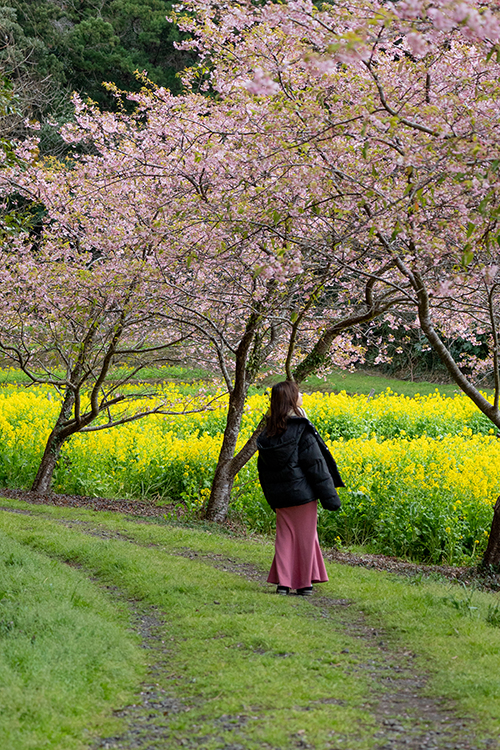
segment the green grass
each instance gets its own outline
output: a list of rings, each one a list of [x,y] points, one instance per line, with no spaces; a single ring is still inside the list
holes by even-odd
[[[434,393],[436,389],[441,393],[451,397],[461,391],[456,384],[431,383],[426,381],[414,382],[400,380],[362,371],[351,372],[338,370],[333,372],[322,378],[313,375],[306,379],[303,387],[306,392],[319,390],[327,392],[336,392],[345,391],[350,394],[368,394],[373,391],[374,395],[381,393],[389,388],[396,393],[411,396],[418,394],[423,395]],[[150,382],[175,381],[191,383],[198,380],[216,380],[219,376],[201,368],[190,368],[178,366],[165,366],[163,367],[146,367],[130,382]],[[30,380],[22,371],[11,368],[0,369],[0,385],[17,384],[29,384]],[[130,368],[121,367],[115,369],[109,376],[108,381],[119,380],[131,372]],[[283,379],[285,375],[268,377],[262,386],[258,386],[255,390],[259,390]],[[58,374],[62,377],[63,374],[61,370]]]
[[[200,368],[185,367],[169,365],[160,367],[145,367],[131,380],[134,381],[174,381],[191,382],[199,380],[210,380],[214,378],[213,374],[204,369]],[[110,375],[109,380],[119,380],[125,377],[132,371],[131,368],[121,367],[113,370]]]
[[[374,371],[368,372],[362,370],[353,372],[338,370],[334,370],[323,378],[312,375],[305,380],[301,387],[307,393],[316,391],[340,393],[342,390],[349,394],[370,394],[377,395],[384,392],[389,388],[395,393],[411,397],[418,395],[428,395],[434,393],[437,389],[441,394],[451,397],[461,392],[457,384],[451,383],[442,383],[423,381],[409,381],[383,376]],[[256,388],[260,391],[271,386],[285,378],[284,374],[269,376]],[[485,392],[491,394],[492,390],[480,388]]]
[[[373,747],[374,718],[365,699],[373,688],[363,664],[388,658],[373,645],[351,637],[334,608],[325,613],[308,600],[276,597],[256,583],[227,571],[214,569],[202,556],[218,555],[236,562],[252,563],[264,573],[272,559],[272,543],[258,538],[243,539],[220,534],[216,529],[195,529],[159,523],[138,523],[113,514],[35,506],[30,517],[5,512],[0,514],[0,529],[14,541],[51,558],[73,562],[104,583],[120,587],[130,598],[141,599],[167,613],[166,642],[171,644],[169,689],[189,703],[191,710],[170,720],[172,746],[182,739],[213,735],[216,717],[241,714],[259,717],[245,726],[245,748],[260,748],[265,744],[285,748],[294,746],[293,734],[304,731],[307,741],[318,747],[326,747],[331,731],[350,737],[358,750]],[[330,583],[321,586],[322,594],[354,601],[346,616],[355,618],[362,610],[373,627],[382,628],[393,649],[413,651],[415,666],[430,673],[429,692],[456,701],[460,714],[476,716],[484,731],[498,735],[500,724],[500,678],[495,668],[500,652],[500,631],[492,614],[499,605],[499,594],[465,590],[442,581],[402,578],[376,571],[329,564]],[[232,739],[219,728],[216,733],[225,742],[200,746],[218,748]],[[30,507],[17,501],[1,500],[2,505],[13,509]],[[344,699],[344,706],[316,703],[332,697]],[[109,535],[104,540],[79,533],[82,529]],[[181,557],[189,550],[194,558]],[[112,538],[119,531],[121,539]]]
[[[213,379],[213,374],[201,368],[191,368],[176,366],[162,366],[160,367],[144,367],[138,374],[131,378],[130,382],[146,382],[171,381],[191,382],[199,380],[209,380]],[[0,368],[0,385],[17,384],[29,384],[32,382],[28,376],[20,370],[13,368]],[[132,368],[122,367],[118,367],[111,371],[107,380],[112,382],[121,380],[133,372]],[[64,371],[55,369],[55,375],[64,378]],[[43,373],[39,376],[43,379],[44,375]]]
[[[77,563],[105,583],[119,586],[129,596],[159,607],[169,617],[164,639],[170,647],[169,668],[170,686],[192,710],[171,720],[172,745],[183,738],[202,737],[214,732],[214,717],[249,713],[257,717],[246,730],[247,747],[257,750],[266,742],[276,747],[288,746],[290,734],[304,729],[312,742],[324,741],[329,732],[347,733],[352,725],[373,726],[370,717],[362,707],[368,688],[366,679],[350,676],[330,665],[331,660],[345,666],[352,658],[341,654],[342,649],[353,649],[353,638],[330,627],[326,638],[324,621],[306,601],[299,601],[294,607],[280,598],[263,593],[259,587],[234,574],[221,572],[208,565],[169,554],[192,542],[196,547],[207,538],[211,551],[220,551],[220,538],[200,532],[151,527],[163,544],[161,549],[137,547],[125,541],[91,538],[47,520],[35,520],[3,513],[1,519],[2,530],[20,542],[52,557]],[[311,711],[303,712],[303,708],[332,695],[345,697],[346,705],[333,707],[319,704]],[[217,729],[217,738],[203,747],[218,747],[223,729]],[[368,650],[359,646],[355,660],[368,657]],[[110,518],[111,528],[129,528],[126,524]],[[367,735],[360,737],[359,749],[370,747]],[[230,549],[237,549],[238,542],[226,539]]]
[[[456,394],[461,392],[456,384],[446,384],[423,381],[417,382],[405,381],[387,377],[373,373],[340,371],[336,371],[328,374],[324,380],[312,375],[305,381],[304,388],[306,392],[317,390],[340,392],[345,391],[349,394],[368,394],[373,391],[373,395],[379,394],[390,388],[393,392],[411,397],[417,394],[424,395],[429,395],[437,390],[442,394],[452,397]]]
[[[142,676],[141,655],[137,643],[128,631],[126,614],[111,603],[84,574],[23,545],[4,532],[0,531],[0,747],[4,750],[12,750],[48,748],[75,749],[83,747],[86,732],[108,732],[116,728],[117,722],[111,716],[112,707],[130,695],[130,689]],[[26,533],[37,524],[23,518]]]

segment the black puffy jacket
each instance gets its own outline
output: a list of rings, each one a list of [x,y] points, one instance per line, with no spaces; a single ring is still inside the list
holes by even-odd
[[[319,499],[324,508],[335,510],[340,509],[340,501],[335,487],[344,487],[334,459],[318,432],[307,418],[299,417],[289,417],[287,430],[280,436],[267,437],[265,429],[257,439],[257,445],[259,450],[258,465],[259,478],[266,500],[273,509],[296,506]]]

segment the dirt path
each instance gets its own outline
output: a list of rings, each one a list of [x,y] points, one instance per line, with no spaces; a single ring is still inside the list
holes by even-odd
[[[171,732],[169,726],[170,717],[190,709],[168,690],[168,681],[171,671],[169,664],[170,649],[165,646],[164,632],[167,622],[163,614],[154,607],[146,607],[140,602],[129,601],[116,587],[105,586],[111,597],[127,604],[130,614],[130,627],[140,636],[142,648],[148,651],[148,679],[140,685],[140,689],[133,704],[125,706],[115,711],[115,715],[124,720],[124,731],[118,735],[99,739],[91,748],[99,748],[131,750],[150,750],[170,747]]]
[[[375,750],[493,750],[500,747],[496,739],[476,740],[474,718],[461,716],[451,703],[441,698],[429,696],[429,676],[416,668],[412,652],[397,647],[382,626],[374,625],[353,601],[328,598],[316,593],[308,601],[316,607],[316,617],[329,621],[333,629],[342,628],[350,637],[370,648],[370,659],[341,667],[351,674],[359,674],[369,678],[371,687],[364,707],[376,721],[377,729],[373,736]],[[124,719],[125,729],[119,736],[103,738],[93,747],[126,750],[162,750],[178,746],[177,739],[172,745],[170,722],[173,716],[190,710],[175,692],[169,658],[174,646],[163,639],[168,616],[155,607],[147,607],[143,603],[129,600],[116,587],[106,586],[107,593],[129,607],[131,627],[139,634],[144,649],[148,652],[149,675],[147,681],[141,686],[134,704],[120,709],[116,714]],[[267,589],[264,572],[252,564],[220,554],[204,554],[185,548],[165,553],[191,559],[193,563],[210,565],[224,572],[234,573]],[[213,733],[203,738],[206,743],[225,750],[246,750],[245,729],[249,716],[213,716]],[[97,529],[91,522],[60,518],[59,522],[82,533],[103,538],[123,540],[144,547],[158,547],[153,544],[142,544],[130,536],[116,531]],[[356,729],[350,734],[332,736],[331,750],[356,750]],[[191,749],[202,747],[199,738],[191,740],[188,735],[180,744]],[[289,747],[314,748],[299,735]],[[0,508],[4,511],[36,516],[36,511]],[[227,742],[228,731],[234,738],[234,742]],[[325,702],[339,703],[343,701],[331,698]],[[290,750],[286,747],[272,750]]]
[[[400,575],[422,577],[436,577],[471,585],[487,590],[500,590],[500,575],[479,571],[474,567],[465,567],[442,565],[431,565],[408,562],[397,558],[378,554],[365,554],[359,555],[331,548],[325,552],[325,558],[334,562],[351,566],[382,570]],[[162,518],[166,515],[177,517],[182,522],[178,506],[172,505],[159,506],[153,503],[125,500],[116,500],[100,497],[88,497],[77,495],[69,495],[50,492],[41,494],[26,490],[17,490],[5,488],[0,490],[0,496],[20,500],[33,505],[51,505],[62,508],[83,508],[95,511],[112,511],[128,517],[132,520],[148,522],[155,518]],[[229,530],[243,533],[243,529],[232,524],[228,521],[223,526]]]

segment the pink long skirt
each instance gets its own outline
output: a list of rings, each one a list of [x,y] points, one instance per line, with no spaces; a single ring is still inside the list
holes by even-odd
[[[315,583],[329,581],[319,545],[317,530],[317,502],[310,502],[303,505],[277,509],[275,554],[267,582],[295,589],[308,587]]]

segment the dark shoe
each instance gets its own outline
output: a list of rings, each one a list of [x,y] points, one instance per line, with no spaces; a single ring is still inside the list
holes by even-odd
[[[310,587],[306,587],[298,589],[297,590],[297,595],[302,596],[311,596],[313,592],[313,588],[311,585]]]
[[[289,587],[283,586],[278,585],[276,591],[277,594],[282,595],[288,595],[290,590]]]

